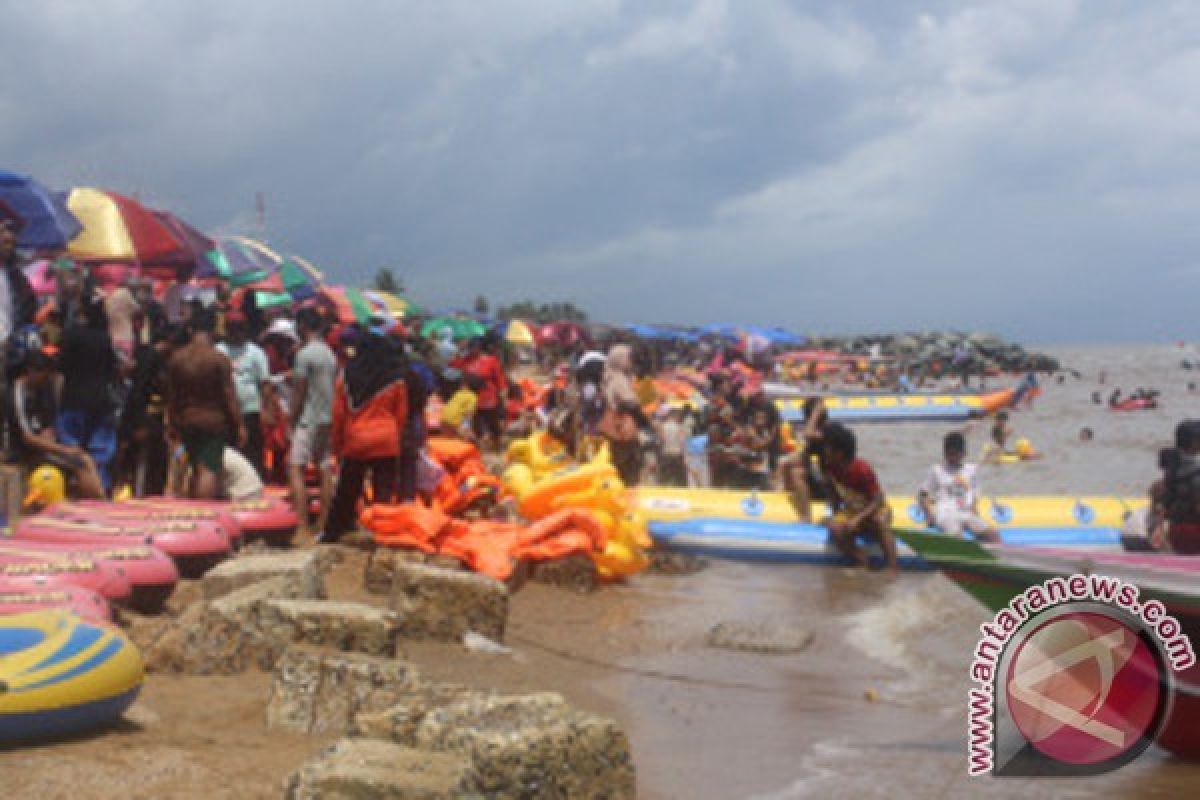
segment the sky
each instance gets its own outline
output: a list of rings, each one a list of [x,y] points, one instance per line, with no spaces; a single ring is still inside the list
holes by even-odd
[[[429,307],[470,306],[480,293],[492,302],[572,300],[600,321],[771,324],[816,334],[953,328],[992,330],[1025,342],[1195,340],[1200,289],[1200,7],[1194,3],[1039,0],[789,2],[785,0],[346,0],[337,3],[270,0],[0,2],[0,167],[32,173],[52,187],[104,186],[168,208],[209,232],[256,234],[254,196],[265,194],[267,242],[320,264],[333,281],[363,285],[381,265],[394,267],[413,297]]]

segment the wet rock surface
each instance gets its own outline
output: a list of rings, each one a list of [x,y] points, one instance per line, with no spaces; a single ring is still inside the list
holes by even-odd
[[[472,791],[471,769],[466,761],[453,755],[423,752],[390,742],[373,739],[343,739],[290,777],[284,786],[284,797],[290,800],[446,800],[452,798],[483,797]]]
[[[596,591],[600,584],[595,565],[591,558],[584,554],[574,554],[560,559],[532,563],[527,566],[529,579],[538,582],[581,593]]]
[[[379,712],[394,706],[401,698],[412,696],[420,686],[416,669],[406,661],[352,653],[333,653],[309,646],[294,646],[287,649],[277,664],[267,707],[266,726],[309,734],[320,733],[344,734],[354,729],[359,715]]]
[[[658,550],[650,551],[650,563],[646,571],[653,574],[670,575],[691,575],[709,567],[708,561],[692,554]]]
[[[319,553],[310,550],[244,555],[216,566],[205,575],[201,583],[204,600],[211,602],[243,587],[269,579],[284,578],[290,583],[289,597],[319,599],[326,596]]]
[[[455,754],[468,760],[473,766],[474,788],[487,797],[626,798],[636,795],[635,775],[626,735],[610,720],[573,710],[557,693],[544,693],[518,696],[478,696],[429,712],[417,727],[416,738],[418,748]]]
[[[299,643],[327,646],[339,650],[391,656],[396,654],[396,641],[400,632],[401,616],[393,612],[359,603],[298,599],[273,599],[260,604],[255,625],[269,640],[286,644]]]
[[[918,372],[937,373],[949,371],[952,363],[955,371],[964,370],[972,374],[981,374],[990,369],[1012,372],[1055,372],[1063,368],[1058,360],[1045,354],[1031,351],[989,332],[926,331],[918,332],[814,338],[810,340],[809,347],[866,356],[876,352],[881,356],[895,359]]]
[[[509,593],[504,584],[486,576],[464,571],[397,561],[394,565],[391,606],[402,615],[401,630],[405,637],[458,641],[468,632],[475,632],[497,641],[503,640],[508,614]]]
[[[709,631],[706,641],[709,646],[722,649],[769,654],[785,654],[801,652],[812,643],[814,635],[811,631],[783,623],[767,622],[726,621],[718,624]]]

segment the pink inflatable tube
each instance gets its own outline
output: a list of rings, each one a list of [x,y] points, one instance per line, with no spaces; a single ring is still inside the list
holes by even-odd
[[[179,579],[179,571],[170,557],[156,548],[147,545],[125,546],[112,546],[75,543],[37,542],[19,540],[1,540],[0,553],[23,554],[38,558],[59,558],[76,556],[93,559],[121,571],[132,586],[131,607],[143,613],[155,613],[160,612]]]
[[[241,544],[242,530],[234,514],[223,504],[213,507],[195,505],[195,502],[156,497],[118,502],[87,500],[60,503],[46,510],[42,515],[63,519],[87,522],[101,522],[119,527],[159,522],[199,522],[216,525],[224,531],[234,549]]]
[[[231,553],[230,541],[223,528],[211,521],[170,521],[148,520],[119,525],[105,522],[84,522],[40,515],[23,519],[13,528],[13,539],[33,542],[60,543],[100,547],[119,547],[152,546],[169,555],[175,562],[182,577],[197,577]]]
[[[20,554],[0,553],[0,583],[15,589],[24,589],[36,591],[58,589],[72,586],[90,590],[113,602],[125,602],[131,597],[131,585],[121,571],[109,565],[81,556],[68,555],[45,558]]]
[[[171,513],[183,516],[207,511],[231,515],[247,540],[264,539],[272,543],[286,543],[295,532],[298,522],[297,516],[287,500],[270,496],[261,499],[232,502],[157,497],[126,501],[120,505],[142,508],[164,509]]]
[[[51,589],[25,589],[0,580],[0,615],[59,608],[73,612],[87,621],[102,624],[112,622],[111,608],[104,598],[92,591],[75,586],[67,586]]]

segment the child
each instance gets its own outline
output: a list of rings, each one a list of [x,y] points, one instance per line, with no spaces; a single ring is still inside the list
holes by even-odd
[[[868,462],[856,456],[856,438],[850,430],[839,423],[828,423],[823,432],[824,465],[833,491],[832,506],[835,512],[826,523],[833,542],[845,555],[864,568],[868,566],[867,555],[857,541],[858,537],[877,539],[882,548],[889,573],[898,570],[896,544],[890,527],[892,515],[873,469]]]
[[[665,486],[687,487],[688,483],[686,457],[689,431],[684,422],[682,409],[676,407],[670,409],[665,420],[660,426],[659,436],[660,442],[660,453],[658,471],[659,484]]]
[[[929,525],[951,535],[961,536],[965,530],[981,541],[999,541],[998,530],[979,515],[977,506],[979,491],[976,464],[964,463],[965,439],[960,432],[952,432],[945,435],[943,446],[944,463],[932,465],[925,481],[918,489],[918,501]]]
[[[478,401],[478,390],[482,385],[482,379],[472,373],[465,373],[452,368],[445,371],[444,375],[447,385],[446,390],[450,397],[443,407],[441,413],[441,431],[443,435],[454,436],[473,441],[472,424]]]
[[[780,465],[781,482],[799,522],[811,522],[811,500],[823,498],[828,494],[822,469],[823,433],[829,423],[828,412],[821,397],[808,397],[803,404],[804,421],[803,445],[798,453],[787,458]]]

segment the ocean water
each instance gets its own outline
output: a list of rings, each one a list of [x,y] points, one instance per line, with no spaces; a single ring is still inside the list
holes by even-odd
[[[849,569],[805,566],[759,566],[716,561],[706,572],[680,577],[647,576],[610,601],[635,609],[667,639],[623,663],[640,674],[615,677],[606,689],[631,711],[631,735],[642,796],[658,798],[788,798],[1004,797],[1037,798],[1182,796],[1200,791],[1200,766],[1179,762],[1154,749],[1121,771],[1101,778],[1064,780],[969,779],[966,773],[966,700],[969,660],[988,612],[938,573],[909,573],[894,579]],[[1034,408],[1013,413],[1012,426],[1044,455],[1038,462],[983,467],[984,494],[1143,494],[1156,476],[1157,450],[1169,443],[1178,420],[1200,414],[1200,394],[1187,388],[1200,372],[1181,368],[1182,360],[1200,360],[1195,351],[1163,346],[1046,349],[1080,374],[1046,381]],[[988,435],[988,422],[966,424],[928,423],[858,426],[860,454],[873,463],[888,493],[912,493],[932,461],[940,458],[941,438],[949,430],[966,429],[970,456],[977,456]],[[716,651],[703,645],[704,632],[718,621],[788,620],[815,631],[814,646],[800,655],[772,656]],[[1139,386],[1161,391],[1159,410],[1123,413],[1092,403],[1092,392],[1130,391]],[[658,673],[691,678],[666,682],[645,676]],[[1079,440],[1084,426],[1095,433],[1090,443]]]

